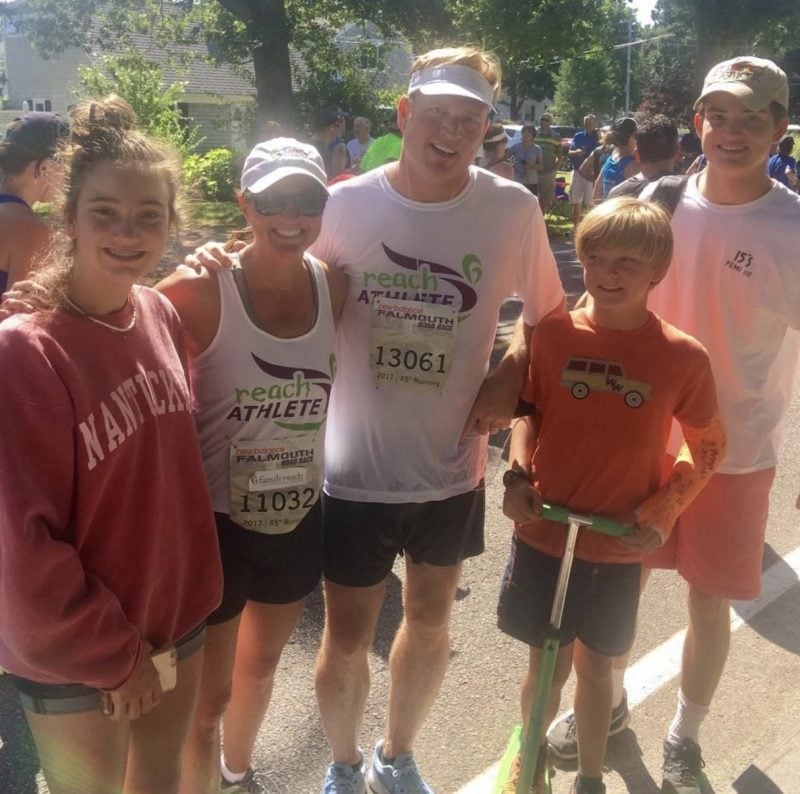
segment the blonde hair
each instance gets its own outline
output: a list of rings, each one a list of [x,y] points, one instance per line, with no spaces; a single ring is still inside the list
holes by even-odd
[[[119,96],[111,95],[102,99],[89,100],[76,106],[71,113],[70,138],[56,156],[64,164],[66,177],[57,201],[60,211],[61,228],[54,238],[44,262],[44,267],[33,277],[43,288],[36,308],[49,309],[63,306],[68,292],[74,257],[73,242],[65,233],[66,225],[74,219],[80,194],[87,178],[97,166],[109,162],[129,168],[158,170],[168,186],[168,216],[170,229],[174,232],[180,228],[181,218],[182,169],[179,155],[167,144],[136,128],[137,117],[130,104]]]
[[[607,200],[589,212],[577,228],[575,243],[578,258],[582,261],[589,255],[605,251],[611,251],[630,255],[657,270],[666,271],[671,261],[673,249],[673,238],[669,215],[658,202],[647,202],[631,197],[621,197]]]
[[[421,55],[416,58],[411,68],[411,74],[433,67],[447,65],[459,65],[469,67],[480,73],[487,81],[492,89],[494,102],[499,98],[502,73],[500,63],[494,54],[470,45],[465,46],[435,49]]]

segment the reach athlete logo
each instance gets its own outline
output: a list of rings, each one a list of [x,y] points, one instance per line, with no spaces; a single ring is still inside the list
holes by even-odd
[[[256,366],[270,377],[270,382],[262,386],[234,389],[234,405],[225,419],[243,421],[272,420],[277,426],[294,431],[311,431],[319,429],[325,420],[335,369],[335,356],[330,357],[330,374],[314,369],[283,366],[266,361],[251,353]]]
[[[381,245],[389,261],[402,268],[401,272],[368,272],[363,273],[364,287],[358,297],[359,301],[370,304],[376,296],[444,305],[454,305],[455,295],[444,286],[444,282],[455,287],[460,297],[459,319],[463,320],[476,305],[478,296],[473,286],[481,280],[483,273],[482,263],[478,255],[466,254],[462,260],[462,272],[433,261],[414,257],[395,251],[385,244]]]

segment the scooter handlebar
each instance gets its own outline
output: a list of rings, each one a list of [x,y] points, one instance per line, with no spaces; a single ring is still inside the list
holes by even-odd
[[[584,515],[570,512],[567,507],[543,503],[541,512],[542,518],[562,523],[576,523],[599,533],[618,537],[632,534],[636,531],[634,526],[625,525],[620,522],[599,515]]]

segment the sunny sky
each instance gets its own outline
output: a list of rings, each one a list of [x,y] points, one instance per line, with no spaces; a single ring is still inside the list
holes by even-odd
[[[657,0],[632,0],[632,6],[636,9],[637,19],[640,24],[645,25],[651,24],[651,13]]]

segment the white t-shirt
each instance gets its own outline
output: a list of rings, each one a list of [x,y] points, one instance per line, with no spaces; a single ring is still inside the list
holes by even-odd
[[[698,193],[698,176],[692,176],[674,213],[675,252],[666,279],[652,291],[648,306],[663,318],[698,339],[708,350],[717,385],[721,414],[727,432],[728,449],[719,471],[734,475],[774,467],[779,440],[779,424],[788,407],[798,365],[800,317],[800,197],[776,182],[770,192],[755,201],[742,205],[714,205]],[[673,429],[670,450],[677,451],[681,435]],[[654,188],[648,187],[642,194],[646,198]]]
[[[462,193],[446,203],[426,204],[406,199],[389,185],[382,168],[335,186],[325,211],[322,232],[312,252],[332,266],[346,269],[351,285],[337,335],[337,373],[331,400],[326,441],[326,492],[335,497],[357,501],[401,503],[439,500],[472,490],[484,476],[488,439],[474,432],[460,445],[462,428],[488,368],[501,303],[514,292],[523,297],[525,322],[532,326],[561,302],[563,293],[537,200],[523,187],[476,167],[470,167],[470,182]],[[406,315],[421,314],[412,341],[399,330]]]
[[[353,138],[345,144],[353,162],[358,162],[363,156],[369,146],[375,139],[370,136],[365,143],[361,143],[357,138]]]

